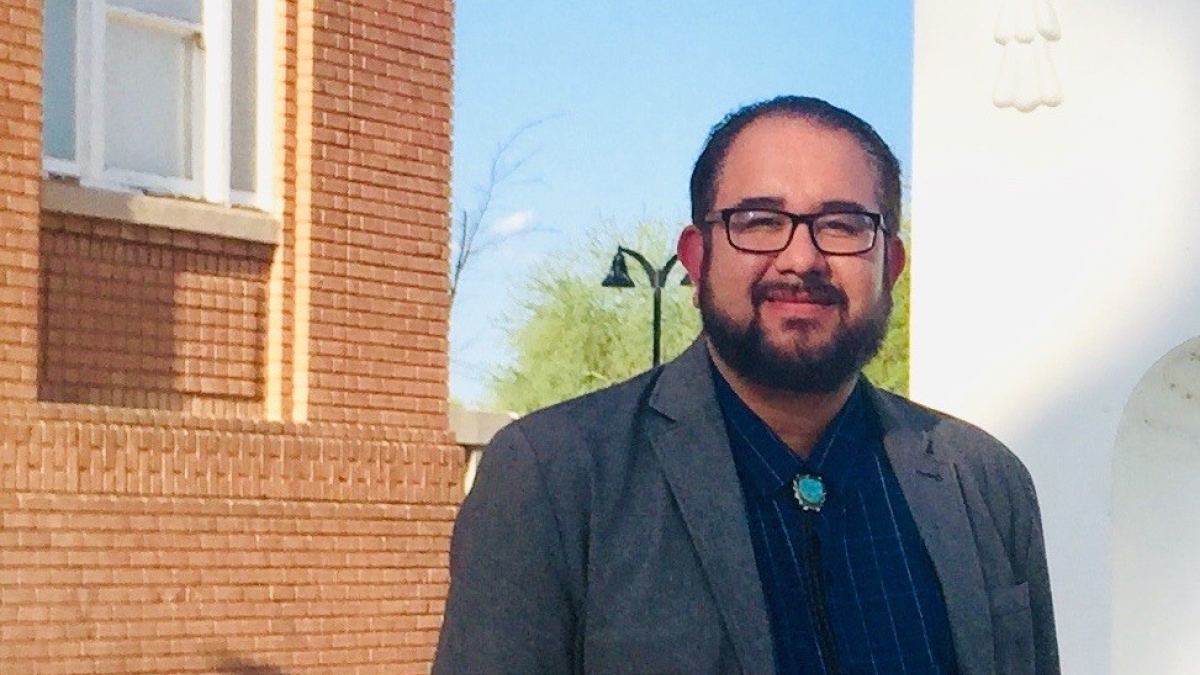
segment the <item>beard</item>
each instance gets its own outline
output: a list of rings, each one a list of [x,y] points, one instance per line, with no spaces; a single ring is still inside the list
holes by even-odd
[[[802,394],[831,394],[852,380],[879,350],[886,335],[892,304],[891,292],[882,292],[860,319],[850,320],[846,317],[847,298],[844,293],[821,276],[807,275],[792,282],[757,282],[751,292],[753,315],[749,322],[741,324],[718,308],[714,301],[708,274],[703,274],[699,296],[703,330],[713,348],[725,363],[741,376],[756,385],[776,390]],[[838,306],[841,320],[824,343],[816,343],[819,326],[813,321],[805,319],[790,319],[783,325],[782,346],[768,340],[763,327],[760,307],[773,290],[802,290],[818,302]]]

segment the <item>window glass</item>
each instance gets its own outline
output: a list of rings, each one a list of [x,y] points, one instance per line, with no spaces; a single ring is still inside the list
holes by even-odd
[[[256,100],[257,60],[256,0],[240,0],[232,4],[232,27],[233,31],[231,47],[232,66],[231,89],[231,127],[230,150],[231,189],[241,191],[254,191],[256,179],[255,163],[257,136]]]
[[[181,20],[193,23],[199,23],[202,19],[202,0],[109,0],[109,4],[152,14]],[[250,0],[233,0],[234,5],[245,3]]]
[[[105,84],[105,167],[137,171],[171,177],[191,178],[191,97],[190,88],[194,42],[192,37],[158,31],[118,19],[109,21],[107,28],[104,72]]]
[[[44,153],[48,156],[67,160],[75,159],[75,119],[76,103],[75,99],[76,65],[76,0],[46,0],[44,18],[43,76]]]

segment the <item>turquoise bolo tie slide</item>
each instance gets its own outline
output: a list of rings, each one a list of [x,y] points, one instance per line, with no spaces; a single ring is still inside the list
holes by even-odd
[[[802,510],[815,512],[820,511],[825,502],[827,494],[822,478],[814,475],[801,473],[793,480],[793,489],[796,500]]]

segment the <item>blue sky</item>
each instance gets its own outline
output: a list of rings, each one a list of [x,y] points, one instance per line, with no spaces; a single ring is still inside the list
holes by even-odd
[[[460,285],[451,321],[451,397],[470,405],[486,402],[486,373],[508,360],[498,319],[515,308],[509,300],[523,276],[543,257],[579,244],[589,230],[606,223],[623,229],[645,219],[683,224],[687,217],[687,182],[692,164],[710,127],[734,107],[784,93],[817,95],[854,112],[873,124],[899,155],[907,172],[911,155],[912,0],[744,0],[623,0],[568,2],[561,0],[456,0],[453,180],[453,213],[474,209],[496,147],[524,126],[539,122],[520,135],[509,156],[525,163],[500,190],[481,231],[503,242],[474,259]],[[597,283],[606,270],[597,269]]]

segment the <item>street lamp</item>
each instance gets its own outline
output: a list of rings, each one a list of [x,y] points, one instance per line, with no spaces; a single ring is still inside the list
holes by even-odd
[[[633,257],[642,267],[653,289],[653,366],[657,367],[661,360],[661,292],[665,285],[668,274],[679,258],[674,254],[661,269],[656,270],[642,254],[618,245],[617,252],[613,258],[609,274],[602,283],[603,288],[632,288],[636,286],[628,271],[625,255]],[[680,285],[691,286],[690,278],[685,274]]]

